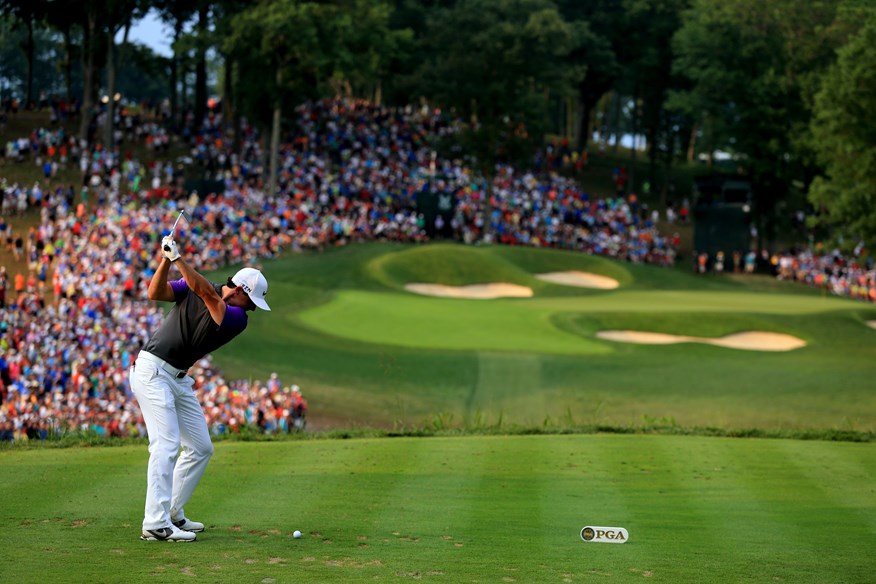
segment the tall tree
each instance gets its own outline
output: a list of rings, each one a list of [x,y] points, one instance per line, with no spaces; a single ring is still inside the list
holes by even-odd
[[[807,103],[806,71],[813,65],[802,62],[796,54],[830,41],[826,31],[834,20],[837,4],[824,0],[776,0],[766,3],[756,0],[693,0],[691,8],[683,13],[683,24],[674,38],[675,72],[689,80],[690,89],[673,94],[672,107],[697,119],[705,134],[708,151],[720,148],[731,152],[753,183],[756,215],[761,224],[760,236],[773,239],[777,206],[791,194],[792,185],[805,176],[808,159],[801,151],[800,132],[804,132],[810,113]]]
[[[570,66],[566,59],[579,39],[575,29],[565,20],[550,0],[462,0],[450,9],[436,9],[429,23],[426,44],[432,55],[420,68],[418,80],[420,87],[440,105],[454,109],[471,121],[471,130],[467,135],[482,165],[489,168],[493,159],[519,160],[529,153],[533,144],[540,143],[547,128],[549,95],[564,97],[573,93],[584,72],[582,67]]]
[[[160,18],[172,28],[173,34],[171,46],[173,53],[170,70],[170,103],[171,117],[173,124],[179,124],[179,105],[179,75],[181,56],[179,50],[182,37],[186,23],[194,16],[199,0],[153,0],[153,6],[158,11]]]
[[[237,86],[235,79],[240,76],[235,74],[239,63],[238,55],[232,51],[225,39],[229,38],[232,32],[234,20],[237,14],[249,7],[249,2],[245,0],[219,0],[213,4],[215,25],[212,34],[213,38],[212,44],[221,56],[223,63],[220,93],[222,100],[222,113],[225,124],[230,125],[234,133],[234,151],[239,153],[240,142],[239,138],[240,118],[240,109],[237,105]],[[238,52],[246,53],[245,47],[237,47]]]
[[[337,60],[335,67],[335,77],[342,81],[350,84],[350,90],[355,94],[362,97],[369,97],[379,103],[382,98],[382,81],[387,76],[391,64],[410,51],[413,37],[412,31],[407,28],[392,28],[391,23],[392,6],[384,1],[364,0],[353,0],[344,4],[344,9],[335,22],[338,27],[335,34],[344,41],[338,45]]]
[[[82,43],[80,52],[83,75],[83,93],[80,108],[81,113],[79,135],[81,140],[89,139],[94,118],[95,100],[95,87],[98,76],[96,72],[97,62],[97,56],[100,44],[98,22],[99,18],[100,4],[99,0],[84,0],[80,20],[82,32]]]
[[[434,48],[428,46],[429,22],[439,10],[452,8],[459,0],[391,0],[393,9],[390,15],[389,28],[394,31],[408,31],[410,44],[405,43],[399,52],[389,65],[387,77],[382,84],[383,93],[387,100],[397,103],[415,103],[423,97],[423,89],[419,84],[419,71],[423,63],[434,57]]]
[[[577,114],[578,124],[575,143],[576,149],[586,149],[592,133],[592,125],[596,105],[605,94],[613,88],[622,71],[623,50],[628,41],[626,33],[625,16],[622,4],[616,0],[598,0],[583,2],[576,0],[556,0],[562,16],[573,25],[579,37],[577,45],[570,53],[568,57],[569,62],[582,67],[584,73],[577,86],[578,110]]]
[[[17,28],[14,18],[8,15],[0,14],[0,98],[4,98],[18,94],[17,87],[22,86],[22,80],[26,79],[26,60],[19,47],[20,41],[25,33]]]
[[[49,25],[61,33],[63,39],[64,55],[61,67],[64,77],[64,86],[67,100],[73,99],[72,71],[74,58],[74,30],[79,23],[79,16],[83,9],[81,0],[48,0],[46,18]]]
[[[116,92],[117,56],[115,37],[120,30],[124,29],[122,48],[126,45],[129,30],[133,21],[143,17],[144,0],[105,0],[100,20],[106,39],[106,88],[107,92],[106,117],[104,125],[104,143],[108,149],[112,149],[114,144],[114,123],[116,108],[115,98]]]
[[[212,38],[209,32],[212,9],[210,0],[201,0],[198,5],[197,12],[195,55],[195,101],[193,109],[195,124],[200,125],[203,121],[207,105],[207,70],[206,57]]]
[[[25,104],[30,104],[35,102],[33,93],[34,61],[35,44],[34,35],[35,28],[40,26],[45,18],[48,7],[46,0],[0,0],[0,13],[11,14],[26,31],[26,35],[21,48],[25,55],[27,66],[26,80],[25,84],[26,90]]]
[[[632,97],[635,105],[634,134],[643,133],[647,142],[649,163],[648,181],[654,186],[658,183],[658,164],[671,165],[674,152],[674,138],[673,123],[665,107],[668,92],[673,85],[671,39],[680,26],[682,9],[688,4],[688,0],[625,0],[626,27],[628,42],[621,56],[628,63],[623,74],[632,90]],[[631,167],[630,182],[635,187],[634,163]],[[634,161],[638,152],[633,150]]]
[[[334,6],[310,2],[298,2],[291,0],[276,2],[265,0],[235,16],[231,33],[226,43],[226,50],[242,57],[241,66],[245,69],[258,95],[252,97],[258,102],[266,99],[271,116],[268,191],[272,195],[276,191],[280,134],[283,106],[291,95],[306,95],[327,78],[331,70],[331,47],[340,40],[331,34],[338,13]]]
[[[821,88],[816,97],[812,125],[815,146],[819,159],[824,165],[824,174],[815,179],[809,191],[809,198],[818,213],[812,218],[813,225],[826,229],[843,248],[851,249],[863,240],[871,250],[876,242],[876,124],[873,114],[876,109],[876,9],[871,9],[863,27],[838,53],[838,61],[822,79]]]

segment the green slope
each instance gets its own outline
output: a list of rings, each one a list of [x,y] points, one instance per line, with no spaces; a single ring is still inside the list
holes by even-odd
[[[452,425],[482,421],[534,425],[600,424],[634,426],[660,420],[681,425],[728,428],[876,430],[876,396],[871,388],[876,369],[876,332],[863,322],[876,317],[876,309],[868,305],[756,278],[700,278],[682,271],[621,263],[570,252],[501,247],[421,246],[374,244],[291,256],[266,264],[273,312],[252,315],[250,330],[214,356],[228,376],[264,379],[275,370],[286,383],[299,383],[310,401],[313,427],[418,425],[437,417]],[[706,337],[755,330],[787,333],[807,341],[807,347],[786,353],[761,353],[691,344],[664,346],[631,345],[598,340],[594,333],[607,329],[636,330]],[[504,281],[532,287],[536,296],[526,299],[470,300],[430,298],[403,291],[411,280],[457,285]],[[541,283],[534,273],[577,269],[617,278],[622,286],[610,292]]]

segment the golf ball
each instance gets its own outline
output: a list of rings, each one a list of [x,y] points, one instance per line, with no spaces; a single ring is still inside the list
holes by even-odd
[[[301,533],[301,532],[297,530],[293,532],[293,537],[296,538],[300,538],[302,534]]]

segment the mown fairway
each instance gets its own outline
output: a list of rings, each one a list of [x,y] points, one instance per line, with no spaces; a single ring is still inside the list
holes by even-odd
[[[248,332],[215,357],[228,376],[264,379],[275,370],[286,383],[300,383],[312,405],[312,427],[391,426],[510,424],[533,426],[643,426],[659,420],[662,424],[739,429],[876,431],[876,332],[865,324],[876,317],[873,305],[823,295],[796,284],[785,284],[766,277],[698,277],[683,271],[632,265],[569,252],[500,247],[467,247],[455,245],[399,246],[374,244],[293,256],[264,265],[271,284],[272,314],[255,314]],[[711,337],[746,331],[782,332],[806,340],[807,347],[784,353],[764,353],[693,344],[662,346],[631,345],[599,340],[594,334],[607,328]],[[439,299],[408,293],[403,286],[413,282],[453,285],[504,282],[531,287],[534,298],[485,300]],[[610,276],[622,284],[617,290],[601,291],[544,283],[533,276],[539,272],[576,270]]]
[[[146,446],[0,451],[0,484],[4,485],[0,517],[0,582],[357,582],[421,580],[427,582],[715,582],[871,583],[876,564],[872,548],[876,527],[876,488],[873,483],[876,449],[873,444],[660,436],[577,435],[321,440],[262,443],[222,442],[187,514],[206,522],[209,529],[192,545],[138,541],[145,483]],[[625,545],[583,543],[578,532],[587,524],[626,527],[631,537]],[[290,536],[296,528],[305,533],[299,541]]]

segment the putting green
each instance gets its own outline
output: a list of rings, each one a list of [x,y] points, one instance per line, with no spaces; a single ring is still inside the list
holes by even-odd
[[[551,322],[552,310],[529,309],[518,300],[470,300],[425,298],[414,295],[342,291],[330,302],[301,313],[298,318],[308,326],[338,337],[376,344],[447,350],[482,350],[564,354],[606,354],[613,350],[608,344],[584,338],[558,329]]]
[[[585,297],[479,300],[425,298],[411,294],[345,290],[340,292],[329,302],[302,312],[297,318],[309,327],[337,337],[370,343],[426,349],[511,351],[570,355],[611,353],[615,349],[607,343],[561,330],[553,324],[553,316],[562,313],[653,312],[736,312],[778,314],[804,314],[848,307],[848,303],[838,299],[784,295],[767,295],[744,292],[670,291],[638,291],[616,292]]]

